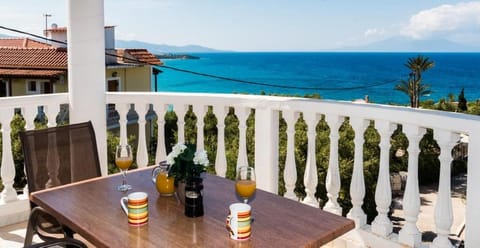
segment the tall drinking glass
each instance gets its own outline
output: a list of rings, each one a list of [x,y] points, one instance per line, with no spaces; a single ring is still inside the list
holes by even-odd
[[[256,182],[255,169],[252,167],[240,167],[237,172],[236,179],[236,191],[238,195],[244,199],[244,203],[248,203],[248,199],[252,197],[254,194],[256,190]]]
[[[132,152],[131,147],[128,145],[118,145],[116,151],[115,163],[117,167],[121,170],[122,174],[122,184],[118,186],[117,185],[117,190],[120,191],[124,192],[129,190],[132,189],[131,185],[128,185],[126,179],[126,172],[131,165],[133,161]]]

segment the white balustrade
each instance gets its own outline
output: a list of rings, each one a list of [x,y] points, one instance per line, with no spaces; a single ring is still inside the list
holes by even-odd
[[[238,155],[236,167],[238,171],[238,168],[244,166],[249,166],[248,162],[247,151],[246,138],[247,120],[248,116],[250,113],[250,108],[241,106],[236,106],[235,109],[235,115],[237,116],[239,123],[239,142]]]
[[[178,135],[178,139],[177,142],[180,143],[185,143],[185,127],[184,129],[185,123],[185,116],[188,110],[188,105],[186,104],[181,104],[177,105],[174,105],[174,110],[177,116]]]
[[[449,239],[450,230],[453,222],[453,213],[452,206],[450,177],[451,175],[451,161],[452,163],[451,151],[459,136],[451,132],[442,130],[438,130],[434,132],[434,136],[440,148],[441,153],[439,158],[440,160],[440,172],[439,185],[437,197],[437,201],[435,205],[434,219],[435,221],[437,236],[433,241],[431,247],[438,248],[448,248],[453,247]]]
[[[297,178],[297,174],[295,158],[294,150],[295,150],[294,144],[295,132],[295,123],[297,122],[299,115],[294,112],[290,110],[286,110],[281,113],[287,125],[287,151],[284,172],[284,178],[286,193],[285,191],[284,197],[294,200],[299,200],[294,191],[296,184]]]
[[[146,167],[148,164],[148,154],[146,136],[146,118],[145,118],[149,110],[149,104],[137,104],[136,107],[137,113],[139,117],[138,122],[138,142],[136,158],[136,162],[139,168]]]
[[[406,135],[409,141],[408,152],[408,172],[406,186],[403,201],[403,208],[405,221],[405,225],[399,233],[399,241],[413,247],[419,247],[421,244],[421,234],[416,224],[420,210],[420,199],[418,177],[418,161],[420,149],[419,148],[419,142],[423,136],[426,130],[418,126],[412,125],[403,125],[403,131]]]
[[[53,127],[57,126],[56,119],[60,109],[60,105],[56,104],[49,104],[51,105],[44,106],[44,112],[47,118],[47,127]]]
[[[380,160],[379,171],[375,195],[376,209],[378,214],[372,223],[372,232],[381,236],[386,237],[391,234],[393,227],[391,220],[388,218],[388,214],[392,199],[392,195],[390,179],[389,166],[390,143],[391,135],[394,130],[394,125],[387,121],[380,120],[375,122],[375,126],[380,135]]]
[[[350,119],[350,123],[354,130],[355,134],[354,143],[355,147],[354,156],[354,166],[352,176],[352,180],[350,186],[350,194],[353,207],[351,209],[347,215],[347,217],[354,220],[356,228],[362,228],[366,223],[366,219],[367,217],[362,208],[364,196],[365,196],[365,186],[363,168],[363,153],[364,137],[364,133],[369,123],[369,121],[356,117]]]
[[[4,187],[3,192],[2,190],[1,195],[3,202],[11,202],[17,200],[17,193],[13,187],[15,174],[15,167],[12,154],[11,145],[11,129],[10,124],[13,114],[12,109],[5,109],[0,111],[0,118],[2,137],[2,157],[1,161],[0,174]]]
[[[155,164],[159,164],[162,161],[166,159],[167,153],[166,155],[165,138],[165,121],[164,117],[166,113],[167,109],[167,105],[165,104],[156,103],[155,105],[154,103],[154,110],[156,111],[157,117],[157,146],[155,158]]]
[[[204,150],[204,119],[205,115],[208,110],[208,106],[198,105],[194,105],[193,107],[193,111],[195,114],[197,118],[197,124],[196,122],[197,130],[197,135],[196,150]]]
[[[304,181],[306,196],[303,200],[303,203],[307,204],[314,207],[319,207],[319,204],[315,196],[316,189],[318,182],[318,177],[316,161],[316,141],[316,128],[318,120],[316,113],[310,112],[305,112],[303,118],[305,119],[307,126],[307,136],[308,144],[307,153],[307,157],[304,176]]]
[[[326,116],[326,121],[330,128],[330,145],[329,164],[327,172],[326,181],[326,188],[327,192],[328,200],[323,209],[326,211],[340,215],[342,214],[342,209],[339,204],[337,200],[340,189],[340,180],[338,150],[339,128],[342,123],[344,118],[337,115],[330,114]]]
[[[119,115],[120,135],[120,145],[125,145],[128,143],[127,130],[127,122],[128,124],[127,115],[128,111],[130,108],[130,103],[117,103],[116,102],[115,107]]]
[[[25,120],[25,130],[31,130],[35,128],[34,121],[34,120],[38,113],[38,106],[34,105],[33,106],[25,107],[25,106],[21,108],[21,112],[23,117]],[[25,185],[23,192],[24,195],[28,195],[29,193],[28,189],[28,185]],[[24,164],[24,173],[26,176],[26,169]]]
[[[225,106],[214,106],[213,111],[217,118],[217,131],[218,129],[217,138],[217,150],[215,162],[215,168],[216,174],[222,177],[226,177],[227,168],[227,164],[225,150],[225,123],[226,113],[227,111]]]

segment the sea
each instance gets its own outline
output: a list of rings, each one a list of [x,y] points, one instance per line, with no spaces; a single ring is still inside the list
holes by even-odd
[[[157,91],[174,92],[231,93],[264,94],[275,94],[300,96],[318,94],[323,99],[343,100],[348,101],[364,99],[367,94],[370,102],[385,104],[397,104],[404,105],[410,103],[407,95],[393,88],[402,80],[407,80],[410,71],[405,65],[408,59],[419,55],[426,56],[435,63],[434,67],[422,74],[423,83],[431,86],[432,93],[421,98],[421,101],[431,99],[435,102],[452,94],[457,98],[463,87],[467,101],[480,100],[480,53],[401,53],[379,52],[230,52],[226,53],[197,53],[191,54],[199,59],[163,59],[164,65],[175,69],[160,67],[162,73],[157,76]]]

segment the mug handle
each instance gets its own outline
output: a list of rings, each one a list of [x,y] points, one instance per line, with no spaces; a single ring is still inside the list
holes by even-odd
[[[230,232],[232,238],[237,239],[238,235],[238,225],[237,221],[238,217],[235,215],[229,215],[228,219],[227,217],[228,223],[228,228]]]
[[[230,215],[228,215],[226,219],[226,228],[229,232],[229,233],[232,237],[234,234],[233,230],[231,228],[231,220],[232,216]]]
[[[123,197],[120,199],[120,203],[123,210],[128,217],[128,209],[126,204],[125,203],[126,201],[128,205],[128,197]]]

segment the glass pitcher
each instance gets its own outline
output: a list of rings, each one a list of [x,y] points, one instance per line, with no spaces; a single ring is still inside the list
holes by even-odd
[[[169,177],[168,174],[169,166],[166,161],[161,161],[158,166],[153,169],[152,174],[152,181],[156,186],[157,190],[160,194],[162,196],[170,196],[174,194],[175,190],[174,182],[174,178],[173,177]]]

